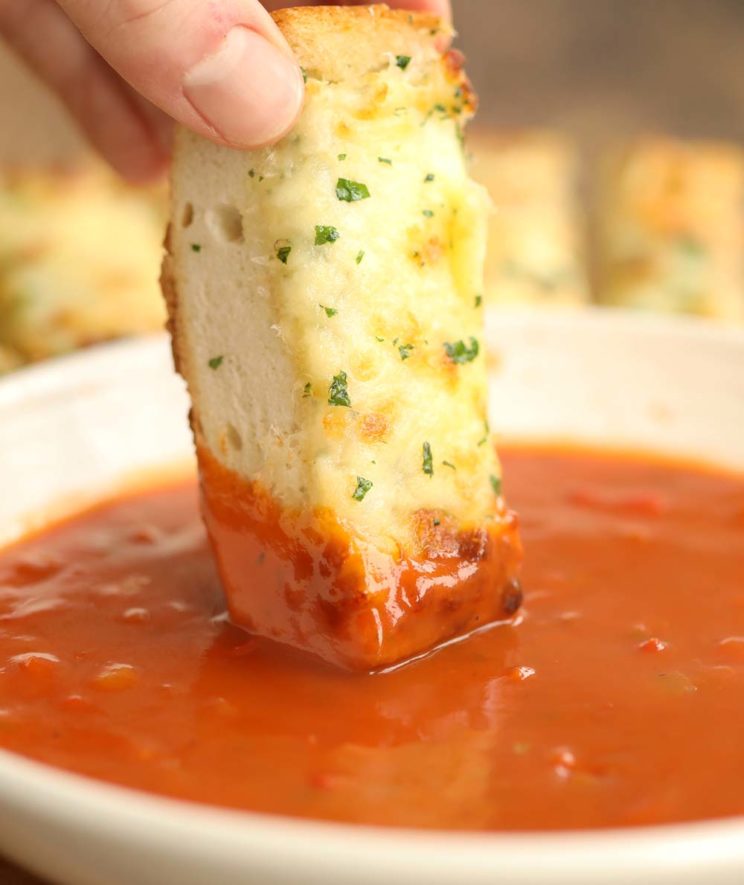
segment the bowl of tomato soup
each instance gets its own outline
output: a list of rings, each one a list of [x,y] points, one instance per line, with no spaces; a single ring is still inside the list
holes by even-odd
[[[506,494],[519,515],[525,550],[523,611],[516,623],[486,628],[402,667],[373,674],[349,673],[245,633],[230,623],[202,526],[184,394],[163,339],[111,345],[16,374],[0,386],[0,850],[56,881],[122,883],[523,883],[738,883],[744,869],[744,332],[695,321],[647,318],[607,311],[554,315],[489,314],[490,422],[498,431]]]

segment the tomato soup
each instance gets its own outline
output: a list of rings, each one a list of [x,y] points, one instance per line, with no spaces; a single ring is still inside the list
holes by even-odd
[[[0,746],[68,770],[155,793],[237,808],[326,820],[460,830],[541,830],[638,825],[740,814],[744,804],[744,478],[637,458],[548,449],[505,452],[506,491],[520,515],[525,549],[525,607],[517,623],[483,630],[396,670],[372,675],[345,672],[245,633],[229,624],[198,513],[196,485],[188,483],[113,501],[0,554]]]

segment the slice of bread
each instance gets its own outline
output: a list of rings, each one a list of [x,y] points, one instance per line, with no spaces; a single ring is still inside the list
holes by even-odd
[[[486,370],[482,341],[482,282],[488,197],[467,175],[460,129],[473,110],[473,97],[456,56],[438,47],[447,34],[438,19],[375,7],[283,10],[274,16],[307,74],[307,100],[296,128],[276,146],[238,153],[180,131],[173,169],[172,217],[163,276],[177,366],[189,384],[206,520],[234,620],[255,632],[307,649],[334,662],[365,669],[390,665],[482,624],[512,616],[520,600],[516,576],[520,555],[516,523],[500,492],[500,469],[488,432]]]
[[[468,134],[468,148],[473,154],[473,176],[488,189],[495,208],[490,218],[485,279],[485,294],[487,303],[505,307],[563,308],[581,306],[591,301],[585,268],[582,230],[577,192],[578,156],[574,145],[559,134],[547,131],[520,131],[508,133],[481,129]]]
[[[741,322],[744,318],[744,153],[738,145],[724,142],[688,141],[657,137],[641,138],[603,158],[598,202],[598,292],[600,303],[643,310],[695,314],[726,321]]]
[[[120,181],[110,170],[94,161],[86,161],[67,170],[33,165],[0,168],[0,346],[11,349],[21,363],[44,359],[102,341],[129,335],[161,331],[166,320],[158,285],[158,271],[162,255],[162,232],[166,214],[166,188],[136,188]]]

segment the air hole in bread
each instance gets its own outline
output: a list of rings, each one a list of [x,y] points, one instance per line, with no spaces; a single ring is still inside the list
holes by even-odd
[[[188,202],[184,205],[181,220],[181,225],[184,229],[190,227],[193,222],[194,216],[194,212],[193,203]]]
[[[237,451],[241,451],[243,447],[243,441],[241,435],[232,423],[228,423],[226,429],[227,438],[228,442],[233,449]]]
[[[217,238],[230,243],[243,242],[243,226],[242,217],[238,209],[233,206],[222,204],[209,212],[207,216],[207,224]]]

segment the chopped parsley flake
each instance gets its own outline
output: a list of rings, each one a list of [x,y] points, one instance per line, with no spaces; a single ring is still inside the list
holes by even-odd
[[[433,477],[434,472],[432,450],[429,442],[423,442],[423,458],[422,467],[424,474]]]
[[[401,360],[403,361],[407,360],[410,356],[412,350],[414,349],[414,345],[410,344],[405,344],[398,347]]]
[[[318,306],[325,311],[326,315],[330,318],[334,316],[338,313],[337,309],[332,307],[328,307],[321,304]]]
[[[209,359],[208,364],[211,369],[214,370],[218,369],[222,364],[224,360],[224,356],[221,355],[216,357]]]
[[[292,250],[292,245],[278,245],[276,248],[276,256],[279,260],[281,262],[286,265],[290,254]]]
[[[306,84],[308,80],[308,76],[306,71],[304,67],[300,68],[302,75],[304,84],[305,82]]]
[[[378,157],[378,162],[382,164],[391,165],[392,167],[392,159],[383,157]]]
[[[248,174],[250,178],[254,178],[256,173],[255,174],[255,170],[252,168],[251,168],[248,173]]]
[[[434,527],[438,527],[441,525],[441,521],[439,518],[435,518],[433,521],[433,525]]]
[[[490,482],[494,492],[499,497],[502,493],[502,480],[498,477],[494,475],[490,475]]]
[[[357,265],[359,265],[362,261],[365,256],[365,252],[364,250],[360,250],[357,255],[355,260]]]
[[[482,303],[482,295],[479,294],[475,296],[475,307],[477,308],[481,307]]]
[[[339,161],[343,161],[347,159],[348,154],[346,153],[340,153],[342,154],[338,154],[338,159]]]
[[[428,173],[430,174],[427,174],[424,180],[425,183],[429,183],[435,180],[435,175],[432,173]]]
[[[368,492],[372,489],[373,483],[361,476],[357,476],[357,483],[356,488],[352,496],[353,499],[359,501],[363,501]]]
[[[456,364],[464,364],[472,361],[479,355],[479,345],[477,339],[471,336],[469,346],[462,340],[453,343],[445,342],[444,348],[449,359]]]
[[[396,55],[396,65],[402,70],[406,70],[412,60],[411,56],[400,55]]]
[[[304,387],[303,392],[303,398],[309,398],[312,394],[312,386],[311,382],[307,382]]]
[[[385,341],[385,340],[383,337],[375,336],[376,340],[377,341],[381,343]]]
[[[316,225],[315,228],[315,245],[322,245],[328,243],[332,243],[339,239],[340,235],[339,231],[334,226]]]
[[[351,402],[348,391],[348,383],[347,374],[342,371],[335,375],[329,388],[328,404],[336,406],[351,407]]]
[[[434,212],[430,209],[426,209],[425,211],[424,209],[422,214],[426,217],[430,218],[434,216]]]
[[[454,470],[456,470],[456,468],[454,464],[446,460],[442,462],[443,466],[449,467],[450,468]]]
[[[191,248],[193,252],[197,253],[201,251],[202,247],[200,244],[196,243],[191,243]]]
[[[336,196],[340,201],[351,202],[361,201],[370,197],[370,193],[367,186],[362,183],[353,181],[343,178],[339,178],[336,187]]]
[[[705,253],[705,246],[690,236],[682,236],[678,242],[679,246],[689,257],[702,257]]]

